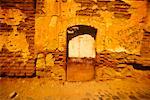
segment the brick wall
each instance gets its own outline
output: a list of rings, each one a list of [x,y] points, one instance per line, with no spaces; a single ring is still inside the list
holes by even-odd
[[[3,39],[6,41],[1,41],[0,60],[0,76],[30,76],[34,75],[35,71],[34,64],[34,42],[35,26],[34,28],[35,20],[35,1],[33,0],[1,0],[0,3],[1,10],[0,23],[0,35],[1,39]],[[16,51],[15,49],[10,49],[15,43],[20,46],[20,48],[16,47]],[[28,47],[27,48],[23,48],[25,44],[20,44],[24,42],[22,42],[19,40],[25,41],[27,46],[24,47]],[[25,16],[24,19],[19,20],[20,17]],[[8,40],[10,40],[9,42],[12,42],[12,45],[10,45],[9,46]],[[11,36],[14,32],[15,33],[14,37],[11,38]],[[20,14],[20,16],[17,16],[16,14]],[[24,36],[26,38],[21,38]],[[15,14],[15,10],[17,13]],[[14,14],[11,15],[11,12],[12,13]],[[28,55],[27,53],[26,51],[28,51]],[[15,29],[16,27],[16,31]]]
[[[141,54],[143,57],[150,58],[150,1],[148,0],[148,2],[147,6],[148,4],[147,9],[147,16],[145,20],[145,26],[144,30],[145,30],[144,36],[142,41]]]
[[[71,7],[77,5],[74,1],[73,3],[69,3],[61,4],[62,8],[63,8],[61,13],[65,19],[69,19],[61,21],[63,19],[58,19],[57,16],[60,13],[58,8],[59,4],[58,2],[52,2],[48,0],[37,0],[1,0],[0,3],[0,76],[30,76],[34,75],[35,71],[35,67],[38,74],[38,69],[40,70],[42,62],[42,68],[49,68],[50,66],[51,77],[53,77],[61,80],[65,79],[66,63],[66,51],[59,48],[66,48],[66,44],[61,41],[67,41],[65,36],[68,25],[74,25],[77,23],[82,23],[79,17],[72,18],[72,16],[76,14],[77,7],[73,7],[74,13],[72,13],[68,10],[71,8],[67,8],[66,4]],[[137,7],[131,3],[131,5],[125,3],[120,0],[117,1],[112,12],[108,6],[106,2],[106,4],[108,7],[107,9],[101,5],[97,5],[101,11],[108,10],[109,12],[108,14],[102,13],[100,18],[98,17],[94,20],[89,21],[85,15],[83,20],[84,20],[82,24],[89,25],[96,27],[98,27],[98,33],[102,35],[98,35],[97,46],[97,53],[104,49],[108,49],[112,48],[115,53],[117,51],[118,45],[121,44],[121,47],[125,45],[126,49],[130,49],[130,53],[134,53],[140,48],[135,48],[140,45],[138,43],[143,34],[138,31],[139,34],[135,34],[133,33],[137,33],[137,30],[142,30],[140,25],[136,25],[138,22],[134,25],[129,25],[125,23],[121,23],[124,17],[126,21],[131,17],[134,17],[128,23],[132,23],[134,24],[134,20],[140,19],[145,16],[145,8],[139,9],[136,14],[131,10],[133,16],[126,10],[132,6],[130,5]],[[98,54],[96,60],[96,64],[105,66],[114,67],[119,63],[135,63],[134,59],[138,57],[123,57],[129,54],[122,54],[121,58],[123,60],[116,61],[116,57],[121,54],[116,54],[111,57],[106,57],[111,54]],[[141,50],[142,57],[150,57],[150,34],[145,32],[143,39]],[[105,38],[106,31],[99,32],[101,29],[105,30],[105,25],[103,28],[103,24],[99,19],[104,20],[105,23],[108,24],[108,28],[107,37],[110,38]],[[50,19],[53,23],[53,17],[51,16],[55,16],[56,20],[56,25],[49,25]],[[37,53],[37,56],[44,55],[43,57],[36,58],[37,60],[34,59],[35,53]],[[128,33],[131,32],[131,41],[129,41],[129,37],[125,34]],[[36,36],[35,33],[35,9],[36,11]],[[34,41],[34,36],[35,34],[35,40],[38,46],[35,46]],[[122,7],[118,5],[123,5],[126,7],[121,11]],[[49,51],[57,49],[56,51],[48,52],[43,51],[45,50]],[[35,52],[34,47],[37,47],[35,51],[41,51],[42,53]],[[126,58],[133,58],[126,62]],[[11,47],[15,45],[19,45],[14,48]],[[136,5],[140,4],[139,2],[135,2]],[[145,6],[144,1],[141,6]],[[116,41],[116,37],[121,40]],[[63,40],[58,42],[58,38]],[[114,21],[115,25],[111,25]],[[122,26],[127,26],[123,29]],[[113,41],[110,43],[109,39]],[[60,67],[54,67],[54,65],[58,66]],[[101,2],[97,4],[103,4]],[[114,11],[114,15],[111,14]],[[109,22],[113,22],[110,25]],[[132,38],[133,34],[135,38]],[[113,2],[110,7],[114,4]],[[140,16],[135,16],[138,14]],[[103,44],[104,42],[108,44]],[[111,16],[107,16],[107,15],[111,15]]]
[[[144,57],[150,58],[150,32],[145,32],[144,35],[142,43],[141,51],[141,55]]]

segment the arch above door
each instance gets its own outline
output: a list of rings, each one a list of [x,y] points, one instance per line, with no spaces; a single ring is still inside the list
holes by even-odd
[[[67,30],[67,41],[68,41],[75,37],[79,35],[87,34],[91,35],[95,40],[96,38],[97,29],[91,26],[85,25],[73,25],[75,26],[68,27]]]
[[[75,26],[68,27],[67,30],[67,57],[89,57],[94,58],[96,53],[94,52],[96,52],[95,49],[95,41],[96,37],[97,29],[91,26],[83,25],[73,25]]]

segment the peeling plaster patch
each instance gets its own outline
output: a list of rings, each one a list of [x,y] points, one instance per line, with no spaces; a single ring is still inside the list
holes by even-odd
[[[24,57],[24,61],[25,63],[28,59],[30,54],[28,47],[29,49],[29,44],[27,43],[26,36],[24,32],[18,32],[17,29],[17,25],[19,25],[21,21],[24,22],[26,17],[27,16],[18,9],[1,9],[0,7],[0,22],[2,23],[6,23],[8,25],[12,25],[10,26],[14,29],[13,30],[12,32],[7,32],[6,31],[7,35],[2,35],[0,40],[1,46],[0,45],[0,50],[2,49],[3,45],[5,45],[7,49],[11,52],[16,52],[21,51],[22,53],[23,59]]]
[[[24,22],[26,17],[27,16],[18,9],[1,9],[0,7],[0,22],[2,23],[6,23],[8,25],[19,25],[21,20],[22,21]]]
[[[49,66],[54,66],[54,62],[55,60],[52,54],[50,53],[46,55],[46,66],[51,67]]]
[[[140,49],[140,43],[143,33],[135,30],[131,30],[127,31],[125,30],[134,26],[135,26],[140,23],[142,18],[146,16],[146,6],[145,1],[125,0],[108,0],[111,2],[107,2],[107,5],[105,0],[100,0],[104,2],[105,3],[99,3],[100,8],[99,12],[101,16],[100,17],[92,16],[94,17],[84,16],[76,16],[76,11],[81,9],[81,3],[76,3],[75,0],[69,0],[65,3],[61,2],[60,6],[59,3],[53,3],[48,0],[43,1],[49,6],[45,7],[44,7],[46,11],[46,15],[38,18],[36,18],[36,34],[35,39],[36,37],[35,43],[37,47],[36,51],[37,50],[44,50],[48,49],[49,50],[53,50],[58,47],[61,51],[65,50],[66,46],[66,41],[64,41],[66,38],[66,29],[70,26],[82,24],[85,25],[93,26],[97,27],[98,33],[97,31],[96,42],[96,48],[97,52],[100,52],[104,50],[113,50],[119,52],[123,51],[135,54],[139,53]],[[122,15],[131,14],[131,18],[124,18],[127,16],[120,16],[116,17],[114,16],[114,12],[116,12]],[[91,4],[87,4],[93,6],[89,9],[96,9],[98,5],[92,5],[92,3]],[[69,30],[68,33],[72,34],[74,32]],[[76,0],[76,1],[81,2],[86,3],[80,0]],[[120,30],[124,32],[119,32],[122,34],[117,34]],[[98,1],[94,0],[92,1],[98,3],[96,2]],[[56,17],[57,15],[61,15],[61,18],[60,16]],[[134,32],[138,34],[133,35]],[[61,33],[59,32],[63,32],[63,36]],[[91,1],[86,0],[88,1],[86,2],[91,2]],[[113,8],[116,7],[115,9],[110,9]],[[142,30],[142,27],[139,28]],[[108,37],[108,41],[106,37]],[[120,5],[123,4],[122,6]],[[39,28],[42,27],[44,28]],[[131,36],[129,35],[132,34]],[[63,41],[60,40],[62,39]]]
[[[45,68],[45,58],[43,57],[46,57],[42,54],[40,54],[39,53],[38,58],[36,62],[36,68]]]
[[[5,32],[4,31],[0,37],[0,51],[2,51],[2,48],[5,43],[7,39],[8,38],[4,35],[3,34],[7,33]]]
[[[140,48],[143,35],[143,33],[142,35],[143,31],[139,25],[135,25],[137,26],[130,27],[125,30],[122,30],[118,32],[119,38],[120,36],[119,44],[121,47],[126,48],[126,49],[128,53],[132,53],[139,54],[140,52]]]
[[[30,54],[29,50],[28,49],[29,45],[26,40],[26,36],[25,33],[21,32],[20,33],[16,30],[14,28],[13,32],[10,32],[10,36],[7,37],[7,42],[5,44],[8,50],[12,52],[14,52],[21,51],[22,53],[23,58],[27,59],[25,60],[27,61]],[[17,37],[16,35],[17,33]]]
[[[121,47],[116,48],[118,49],[108,49],[109,51],[114,52],[128,52],[125,48]]]
[[[146,31],[150,32],[150,1],[148,4],[148,8],[147,12],[148,12],[146,20],[146,24],[145,29]]]
[[[52,16],[50,22],[49,26],[54,27],[56,26],[58,18],[58,16]]]

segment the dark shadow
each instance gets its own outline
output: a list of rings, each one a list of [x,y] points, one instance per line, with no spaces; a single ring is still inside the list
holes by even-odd
[[[90,35],[95,39],[96,39],[96,37],[97,29],[93,27],[85,25],[77,25],[67,28],[67,44],[69,41],[70,40],[75,37],[79,35],[89,34]]]
[[[133,63],[129,65],[133,65],[133,68],[139,70],[150,70],[150,66],[142,66],[142,64]]]

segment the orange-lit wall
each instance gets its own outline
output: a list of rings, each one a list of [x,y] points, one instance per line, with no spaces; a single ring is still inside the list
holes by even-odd
[[[38,70],[45,69],[45,68],[52,69],[53,74],[51,76],[59,78],[60,73],[62,77],[65,77],[66,66],[67,46],[67,28],[77,25],[84,25],[94,27],[97,31],[95,42],[96,60],[98,55],[104,51],[112,52],[114,53],[118,52],[136,55],[141,55],[149,57],[149,39],[150,35],[145,35],[143,31],[150,32],[150,6],[149,8],[150,3],[145,0],[107,0],[110,2],[106,2],[106,0],[83,0],[84,2],[81,0],[40,0],[1,0],[0,13],[0,69],[0,75],[5,74],[9,76],[29,76],[34,75],[36,70],[38,76]]]
[[[44,6],[45,7],[41,9],[45,12],[44,13],[43,15],[37,15],[36,18],[36,22],[35,26],[36,30],[35,39],[35,47],[37,51],[48,50],[53,50],[57,48],[61,51],[65,51],[66,45],[66,29],[71,26],[78,25],[87,25],[92,26],[98,29],[97,35],[96,38],[96,50],[98,53],[104,50],[108,50],[114,52],[125,52],[133,54],[140,54],[141,42],[143,35],[143,28],[144,22],[143,24],[144,19],[147,15],[147,4],[146,0],[144,1],[137,1],[123,0],[125,5],[126,4],[130,5],[129,9],[124,13],[127,15],[122,15],[123,11],[115,9],[114,11],[112,10],[115,5],[114,4],[114,0],[110,3],[100,2],[104,4],[103,5],[99,4],[96,2],[95,3],[90,5],[93,10],[98,8],[97,15],[77,15],[77,11],[81,10],[82,9],[86,9],[83,7],[81,8],[82,3],[78,3],[79,0],[69,0],[66,2],[55,2],[55,0],[45,0]],[[128,19],[127,14],[131,14],[131,15]],[[123,8],[127,8],[129,7],[123,6],[121,7]],[[113,14],[116,13],[118,14]]]

